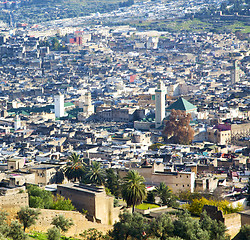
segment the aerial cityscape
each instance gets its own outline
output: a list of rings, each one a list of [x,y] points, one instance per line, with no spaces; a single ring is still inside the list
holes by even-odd
[[[106,240],[250,240],[250,0],[169,1],[163,0],[138,1],[134,0],[26,0],[10,1],[0,1],[0,217],[0,239],[21,240],[25,239],[54,240]]]

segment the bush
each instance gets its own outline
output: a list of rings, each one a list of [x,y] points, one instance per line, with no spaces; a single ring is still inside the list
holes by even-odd
[[[67,232],[71,226],[75,225],[74,224],[72,219],[68,219],[63,216],[64,215],[61,215],[54,217],[51,224],[55,226],[57,228],[63,232]]]
[[[194,199],[191,204],[187,204],[183,207],[185,208],[190,212],[194,214],[199,215],[201,214],[204,206],[205,205],[217,206],[219,210],[220,210],[225,214],[235,213],[243,210],[242,205],[239,204],[237,207],[233,207],[228,201],[224,200],[219,201],[210,199],[210,200],[207,199],[203,197],[200,199]]]
[[[58,228],[54,226],[53,228],[48,229],[47,234],[47,236],[48,240],[60,240],[61,238],[60,228],[59,230]]]

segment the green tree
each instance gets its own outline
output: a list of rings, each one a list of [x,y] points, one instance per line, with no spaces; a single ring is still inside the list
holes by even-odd
[[[106,179],[105,186],[110,190],[111,194],[112,194],[117,197],[120,195],[120,186],[119,175],[115,173],[114,169],[110,168],[108,169],[106,169]]]
[[[131,238],[132,239],[145,239],[145,236],[147,236],[149,225],[146,219],[141,214],[137,213],[131,214],[127,212],[125,212],[119,215],[119,222],[116,222],[113,229],[109,234],[113,240],[126,240]]]
[[[165,214],[163,214],[158,217],[159,218],[155,218],[151,221],[150,226],[150,231],[151,235],[157,237],[161,240],[165,240],[169,238],[167,237],[173,236],[174,226],[172,220],[169,215]]]
[[[51,228],[47,230],[47,236],[48,240],[60,240],[61,238],[61,234],[60,229],[54,226],[54,227]]]
[[[75,210],[75,208],[72,203],[70,199],[66,199],[62,196],[60,195],[58,193],[56,197],[55,197],[51,208],[57,210],[65,210],[70,211]]]
[[[156,193],[153,191],[149,191],[147,194],[147,201],[153,203],[155,203],[155,197]]]
[[[238,205],[237,207],[233,207],[228,201],[224,200],[216,201],[218,200],[208,199],[207,199],[203,197],[199,199],[193,199],[193,201],[189,204],[186,205],[186,209],[190,212],[194,214],[199,215],[202,213],[204,205],[206,205],[217,206],[219,210],[220,210],[225,214],[233,213],[238,212],[243,210],[242,205]]]
[[[240,230],[239,234],[237,236],[237,240],[250,240],[250,225],[246,225],[248,224],[244,225],[243,225]]]
[[[99,185],[103,185],[105,182],[105,172],[101,165],[101,163],[95,161],[89,166],[88,167],[86,171],[86,175],[85,179],[87,183],[89,183]]]
[[[133,207],[133,211],[134,213],[135,206],[141,204],[141,203],[146,197],[146,189],[144,183],[145,180],[143,176],[142,176],[136,171],[132,170],[127,173],[127,175],[123,178],[122,191],[122,197],[126,202],[128,207],[132,206]]]
[[[68,157],[69,162],[69,166],[66,167],[65,172],[65,177],[69,180],[73,180],[74,182],[77,180],[81,181],[84,175],[85,171],[85,165],[83,162],[82,158],[79,157],[81,156],[75,153],[72,153],[71,156]]]
[[[173,207],[177,207],[178,205],[177,200],[176,202],[177,197],[174,195],[170,189],[165,183],[161,182],[159,186],[157,187],[156,188],[156,193],[159,198],[160,196],[161,202],[164,206],[165,205]]]
[[[32,208],[43,208],[50,209],[53,203],[53,197],[52,193],[40,188],[40,187],[33,185],[28,185],[27,188],[28,193],[29,197],[29,206]]]
[[[8,214],[5,212],[0,211],[0,239],[3,238],[7,236],[9,231],[9,227],[7,223],[7,218]]]
[[[81,239],[86,240],[101,240],[106,239],[106,237],[102,232],[97,230],[98,229],[93,228],[89,228],[91,229],[86,230],[82,233],[80,234],[81,238]]]
[[[17,213],[17,217],[22,224],[23,224],[23,229],[25,233],[26,228],[28,228],[35,223],[38,218],[39,213],[40,215],[40,211],[38,210],[32,209],[28,207],[22,207],[20,211],[18,212]]]
[[[54,217],[51,224],[55,226],[55,227],[59,229],[63,232],[67,232],[70,228],[70,227],[74,225],[73,221],[70,217],[70,219],[65,218],[65,216],[64,215],[60,215],[55,217]]]
[[[207,215],[206,211],[205,211],[201,214],[201,218],[200,222],[201,228],[209,233],[209,239],[212,240],[225,240],[226,238],[226,231],[227,229],[225,225],[221,221],[213,220]]]
[[[209,240],[209,236],[208,232],[202,229],[200,225],[199,221],[196,220],[192,218],[189,214],[185,212],[185,213],[180,215],[174,222],[174,236],[177,236],[182,238],[186,240]]]
[[[7,236],[10,238],[14,240],[22,240],[26,239],[26,235],[24,231],[22,230],[23,226],[22,224],[21,224],[17,221],[12,221],[10,225],[10,228]]]

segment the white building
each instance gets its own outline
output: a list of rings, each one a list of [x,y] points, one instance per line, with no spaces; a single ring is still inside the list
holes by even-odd
[[[157,85],[157,89],[155,91],[155,103],[156,107],[155,112],[155,127],[158,128],[162,126],[162,122],[165,117],[165,89],[164,85],[162,81],[159,81]]]
[[[54,96],[54,106],[55,116],[56,118],[60,118],[64,116],[65,116],[64,103],[64,95],[60,93],[59,94]]]

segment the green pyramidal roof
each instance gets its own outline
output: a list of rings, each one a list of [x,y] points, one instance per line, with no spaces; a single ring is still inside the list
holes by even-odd
[[[196,106],[195,106],[183,98],[182,97],[180,98],[175,102],[168,107],[167,106],[167,110],[173,110],[171,109],[177,110],[188,111],[197,109],[196,108]]]

